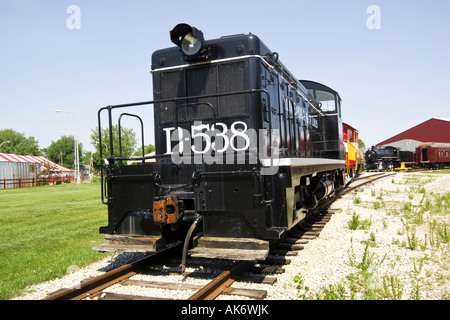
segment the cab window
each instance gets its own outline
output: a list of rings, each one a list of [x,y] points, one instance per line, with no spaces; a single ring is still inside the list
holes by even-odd
[[[336,104],[335,97],[332,93],[320,90],[316,90],[316,98],[322,105],[321,107],[322,111],[327,112],[331,112],[336,111]]]

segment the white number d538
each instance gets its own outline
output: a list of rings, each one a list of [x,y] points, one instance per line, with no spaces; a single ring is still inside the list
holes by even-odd
[[[193,146],[191,142],[191,151],[197,154],[203,154],[209,152],[211,149],[219,153],[223,153],[230,147],[235,151],[244,151],[248,149],[250,145],[250,139],[246,133],[247,129],[246,123],[241,121],[234,121],[230,127],[231,135],[229,138],[228,128],[226,124],[220,122],[212,125],[206,124],[196,124],[191,126],[191,138],[195,141]],[[176,129],[173,127],[163,129],[166,133],[166,154],[173,154],[172,141],[179,141],[179,152],[183,153],[183,141],[189,140],[189,137],[183,137],[183,128],[178,128],[178,138],[172,139],[171,132]],[[215,141],[211,141],[213,136],[216,140],[220,136],[223,140],[223,147],[217,151]],[[196,149],[196,146],[203,146],[203,141],[206,142],[203,150]],[[243,146],[238,142],[238,138],[243,139]],[[218,132],[217,126],[221,127],[222,131]],[[238,129],[236,126],[241,126],[244,128]]]

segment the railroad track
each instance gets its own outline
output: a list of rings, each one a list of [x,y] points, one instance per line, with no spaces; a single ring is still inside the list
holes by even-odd
[[[368,184],[370,184],[380,179],[388,178],[389,177],[394,176],[399,172],[389,172],[387,173],[379,173],[361,177],[354,179],[351,181],[351,185],[348,185],[345,189],[341,190],[343,191],[336,196],[341,197],[344,195],[348,194],[357,190],[357,189],[362,187]]]
[[[182,248],[182,242],[171,245],[156,254],[153,254],[132,263],[121,266],[96,277],[82,281],[79,285],[69,288],[59,290],[49,295],[41,300],[81,300],[86,298],[95,296],[101,292],[102,290],[115,284],[130,278],[138,273],[140,269],[146,266],[159,263],[164,259],[166,259],[172,255],[177,254],[181,254]]]
[[[221,295],[235,295],[247,297],[253,299],[264,299],[267,295],[267,290],[239,288],[235,288],[230,285],[237,281],[242,281],[272,285],[277,281],[276,275],[284,272],[284,266],[290,263],[289,257],[297,255],[310,240],[317,238],[324,227],[338,209],[329,209],[332,203],[343,196],[377,180],[389,177],[397,173],[379,173],[356,179],[348,186],[334,197],[319,205],[315,210],[288,232],[282,240],[272,246],[268,258],[263,261],[250,262],[250,261],[225,262],[226,265],[219,274],[212,272],[184,272],[181,276],[186,277],[213,278],[205,285],[178,282],[136,280],[131,278],[140,273],[165,275],[174,274],[179,274],[178,261],[170,261],[170,257],[180,257],[182,250],[182,242],[176,243],[157,253],[145,257],[133,263],[127,264],[112,270],[94,278],[88,279],[71,288],[62,289],[47,296],[42,300],[81,300],[86,298],[104,300],[164,300],[173,299],[173,297],[155,297],[113,293],[103,290],[117,284],[121,286],[136,286],[174,290],[188,290],[193,293],[186,300],[212,300]],[[216,261],[201,262],[202,259],[190,259],[187,264],[204,270],[215,266]],[[153,266],[157,271],[148,268]],[[160,269],[161,263],[165,268]]]

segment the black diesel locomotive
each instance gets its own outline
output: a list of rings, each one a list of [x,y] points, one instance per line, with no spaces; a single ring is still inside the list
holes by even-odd
[[[279,60],[279,54],[271,51],[255,34],[237,35],[205,41],[201,31],[186,24],[179,24],[169,33],[176,46],[154,52],[152,56],[152,68],[154,101],[109,106],[99,110],[99,128],[101,133],[101,119],[108,118],[110,136],[105,181],[102,181],[102,200],[108,207],[108,225],[100,228],[100,232],[105,234],[105,242],[93,249],[100,251],[130,251],[147,252],[158,251],[173,242],[182,240],[185,244],[184,258],[189,245],[191,257],[201,257],[248,260],[263,259],[268,255],[270,242],[277,241],[323,199],[332,196],[344,183],[345,152],[342,135],[341,100],[337,92],[320,83],[297,80]],[[120,132],[122,116],[142,118],[136,114],[124,113],[117,115],[121,110],[138,107],[154,108],[155,154],[132,158],[138,165],[127,165],[120,148],[113,144],[113,123],[117,119]],[[100,136],[100,145],[105,143]]]

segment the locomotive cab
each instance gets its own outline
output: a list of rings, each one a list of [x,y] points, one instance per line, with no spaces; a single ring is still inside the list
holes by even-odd
[[[325,114],[321,117],[317,117],[318,121],[323,122],[318,126],[322,129],[315,132],[316,136],[314,140],[315,148],[318,157],[332,158],[341,159],[345,152],[343,142],[343,129],[341,111],[341,99],[338,93],[334,90],[320,83],[305,80],[301,80],[301,82],[309,92],[311,96],[315,98],[320,104],[321,111]],[[340,134],[336,134],[337,131]]]

